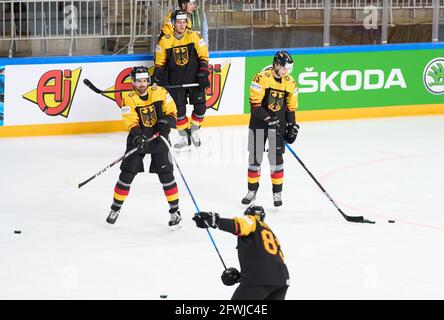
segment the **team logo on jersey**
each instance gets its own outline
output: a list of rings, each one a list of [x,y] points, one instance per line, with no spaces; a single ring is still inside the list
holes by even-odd
[[[142,123],[145,127],[152,127],[156,124],[157,120],[157,115],[154,105],[149,105],[151,106],[141,107],[143,108],[138,108],[139,114],[139,118],[141,119]]]
[[[436,95],[444,94],[444,58],[435,58],[427,64],[424,70],[423,77],[423,81],[424,85],[428,91]]]
[[[38,81],[37,88],[22,95],[23,98],[38,105],[41,111],[50,116],[62,116],[66,118],[68,117],[75,93],[82,69],[79,68],[74,70],[64,69],[66,70],[51,70],[43,74]]]
[[[275,112],[279,111],[282,108],[284,100],[284,92],[273,90],[271,90],[269,94],[268,103],[269,101],[268,108],[271,110]]]
[[[209,75],[210,87],[206,89],[205,93],[206,95],[206,105],[207,109],[211,108],[217,111],[219,110],[220,103],[224,90],[231,64],[227,63],[223,65],[219,64],[209,65],[209,69],[210,73]]]
[[[104,96],[116,102],[116,103],[120,109],[123,104],[123,99],[130,94],[133,89],[132,82],[130,75],[132,68],[131,67],[123,69],[116,78],[114,86],[109,87],[104,91],[123,90],[127,91],[112,93],[107,93],[101,94]],[[151,77],[154,70],[154,66],[147,68]]]
[[[189,55],[187,46],[180,46],[182,47],[177,47],[172,49],[174,58],[176,65],[181,66],[183,66],[187,64],[189,60]]]

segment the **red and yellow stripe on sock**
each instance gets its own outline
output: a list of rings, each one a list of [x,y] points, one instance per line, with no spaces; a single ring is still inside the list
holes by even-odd
[[[184,118],[178,118],[176,122],[177,128],[177,130],[184,130],[188,129],[189,125],[189,120],[187,116],[182,117]]]
[[[271,172],[271,176],[272,184],[275,185],[281,185],[283,184],[284,172],[282,169],[281,171],[273,172]]]
[[[200,116],[196,115],[193,111],[192,116],[191,125],[198,127],[200,127],[204,119],[204,116]]]
[[[118,184],[117,183],[114,189],[114,199],[124,202],[127,197],[129,193],[129,187],[128,189],[124,189],[120,188]]]
[[[248,170],[248,183],[253,184],[259,183],[261,172],[259,171],[254,171]]]
[[[178,200],[179,196],[177,184],[174,183],[174,184],[167,188],[164,188],[164,193],[168,202],[171,204],[177,200]]]

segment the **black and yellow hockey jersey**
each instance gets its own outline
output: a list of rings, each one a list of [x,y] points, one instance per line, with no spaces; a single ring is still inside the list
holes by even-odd
[[[282,252],[280,242],[268,225],[252,215],[246,215],[234,218],[236,231],[234,233],[238,235],[238,242],[237,244],[238,254],[241,270],[241,283],[251,285],[267,285],[282,286],[289,285],[289,273],[287,267],[284,262],[284,256]]]
[[[249,127],[252,129],[267,129],[267,124],[264,120],[267,116],[276,115],[281,123],[281,129],[285,129],[287,123],[295,123],[295,112],[298,106],[298,91],[296,83],[291,75],[287,75],[279,79],[274,79],[271,68],[267,69],[256,74],[250,86],[250,102],[251,114]]]
[[[157,124],[158,120],[164,117],[169,121],[171,127],[175,127],[177,116],[177,109],[174,101],[167,91],[163,88],[158,86],[148,86],[146,99],[141,98],[135,90],[132,91],[123,99],[122,114],[125,127],[129,130],[134,127],[139,126],[147,137],[151,137],[158,131]]]
[[[172,85],[177,84],[193,83],[197,81],[196,76],[199,70],[199,67],[203,65],[207,68],[209,57],[208,48],[204,40],[200,38],[196,32],[190,30],[186,30],[182,38],[178,39],[173,35],[165,34],[160,40],[156,48],[155,61],[156,68],[168,69],[168,84]]]

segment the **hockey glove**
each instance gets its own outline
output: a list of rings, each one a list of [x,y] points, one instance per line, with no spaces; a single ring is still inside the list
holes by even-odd
[[[197,77],[197,81],[202,89],[206,90],[205,89],[210,87],[210,83],[208,78],[209,76],[209,72],[207,68],[208,67],[203,67],[201,66],[196,76]]]
[[[296,139],[298,133],[299,127],[299,125],[295,123],[296,124],[291,124],[286,127],[286,131],[284,137],[283,137],[285,141],[289,144],[293,144]]]
[[[223,283],[228,286],[231,286],[239,282],[241,277],[241,275],[239,271],[237,269],[230,267],[223,271],[221,278]]]
[[[160,67],[156,66],[154,70],[152,78],[152,82],[160,86],[163,86],[167,84],[167,72],[165,68]]]
[[[278,118],[274,115],[272,115],[268,121],[268,129],[273,130],[278,130],[280,126],[280,122]]]
[[[192,218],[195,222],[197,227],[202,228],[209,228],[207,227],[217,228],[218,226],[220,217],[218,213],[208,212],[199,212]]]
[[[145,148],[145,140],[147,140],[146,136],[143,133],[142,129],[139,127],[133,127],[130,132],[130,133],[132,136],[132,142],[133,146],[139,148],[141,152],[142,151],[146,151]]]
[[[168,120],[164,118],[161,118],[161,119],[157,121],[158,129],[159,132],[161,136],[163,136],[166,138],[168,138],[168,136],[171,130],[171,126]]]

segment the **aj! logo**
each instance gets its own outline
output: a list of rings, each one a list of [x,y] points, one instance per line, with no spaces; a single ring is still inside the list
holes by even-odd
[[[210,76],[209,74],[210,87],[206,91],[206,104],[207,108],[211,108],[217,111],[219,108],[221,99],[224,89],[230,67],[230,62],[222,66],[219,64],[209,65]],[[103,93],[104,96],[116,102],[116,103],[120,108],[122,106],[123,98],[133,89],[130,75],[132,68],[126,68],[119,73],[115,82],[114,86],[109,87],[104,91],[123,90],[128,90],[128,91],[113,93]],[[148,69],[151,76],[154,71],[154,65]]]
[[[21,97],[38,105],[42,112],[50,116],[62,116],[66,118],[68,117],[69,113],[80,76],[82,70],[80,68],[73,70],[66,69],[64,70],[51,70],[42,75],[38,82],[37,88],[26,93]]]
[[[223,65],[219,64],[209,65],[210,74],[209,77],[210,83],[210,87],[206,91],[206,104],[207,108],[211,108],[217,111],[219,108],[225,85],[230,67],[230,63]]]

